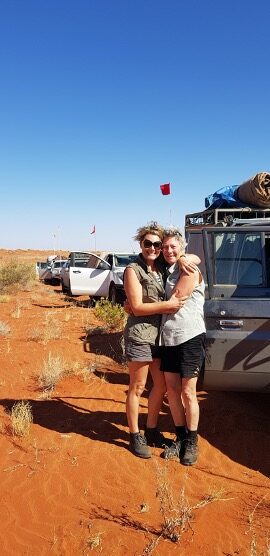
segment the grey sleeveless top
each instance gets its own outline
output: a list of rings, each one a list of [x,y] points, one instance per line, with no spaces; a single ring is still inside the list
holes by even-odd
[[[205,285],[203,279],[195,288],[191,295],[187,300],[182,308],[175,314],[166,314],[162,315],[162,321],[160,331],[160,345],[171,346],[179,345],[200,334],[205,332],[204,313],[204,295]],[[168,270],[168,275],[166,283],[166,294],[167,300],[172,295],[172,291],[180,275],[178,264],[173,264]]]
[[[155,345],[158,337],[161,320],[161,315],[157,314],[158,315],[140,316],[129,315],[127,321],[124,332],[124,337],[125,341],[129,341],[140,344],[146,344]],[[127,266],[127,268],[132,268],[136,274],[142,286],[142,302],[147,303],[163,301],[165,297],[164,280],[164,276],[162,272],[162,268],[158,271],[158,275],[155,275],[146,264],[141,255],[139,255],[136,261]]]

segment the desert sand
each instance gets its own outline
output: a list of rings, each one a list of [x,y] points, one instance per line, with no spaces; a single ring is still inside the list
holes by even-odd
[[[12,293],[0,306],[0,320],[9,326],[10,332],[0,336],[0,419],[1,462],[0,467],[1,517],[0,528],[1,556],[82,555],[100,553],[106,556],[182,555],[187,556],[256,556],[270,556],[270,503],[269,396],[249,393],[199,391],[198,395],[201,415],[199,435],[200,456],[196,465],[186,469],[177,461],[167,462],[161,457],[161,449],[153,448],[151,460],[140,460],[128,451],[128,432],[125,414],[125,401],[128,384],[127,368],[121,357],[119,332],[86,338],[86,327],[103,325],[95,316],[93,308],[88,308],[86,298],[67,298],[62,294],[60,286],[40,283],[37,279],[31,290]],[[48,360],[49,355],[62,358],[68,371],[49,396],[42,390],[38,381],[44,361]],[[33,415],[29,436],[21,438],[12,434],[10,412],[13,405],[20,400],[29,400]],[[0,250],[0,264],[15,256],[26,262],[46,259],[47,253],[40,252]],[[160,428],[167,437],[173,438],[173,428],[166,398],[160,418]],[[37,333],[53,322],[59,324],[60,336],[54,340]],[[141,401],[141,429],[145,421],[150,383]],[[165,519],[171,519],[171,529],[166,528]],[[174,527],[173,521],[178,520],[179,527]]]

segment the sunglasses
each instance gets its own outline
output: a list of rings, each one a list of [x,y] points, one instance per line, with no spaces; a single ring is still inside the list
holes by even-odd
[[[151,248],[152,246],[156,249],[161,249],[162,243],[161,241],[152,242],[149,240],[145,239],[143,242],[144,247],[147,248]]]

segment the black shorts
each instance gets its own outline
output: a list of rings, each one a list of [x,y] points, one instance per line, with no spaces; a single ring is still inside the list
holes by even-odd
[[[205,357],[205,332],[179,345],[173,346],[160,346],[159,351],[161,362],[160,371],[167,372],[178,373],[183,378],[191,378],[198,377]]]

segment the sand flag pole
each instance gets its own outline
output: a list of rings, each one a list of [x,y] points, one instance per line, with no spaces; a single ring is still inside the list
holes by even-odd
[[[170,183],[167,183],[160,185],[161,194],[165,196],[170,195],[171,192],[170,187]],[[171,226],[171,209],[170,207],[169,216],[169,223]]]
[[[95,238],[95,252],[96,250],[96,229],[94,224],[92,231],[91,230],[90,235],[94,234]]]

